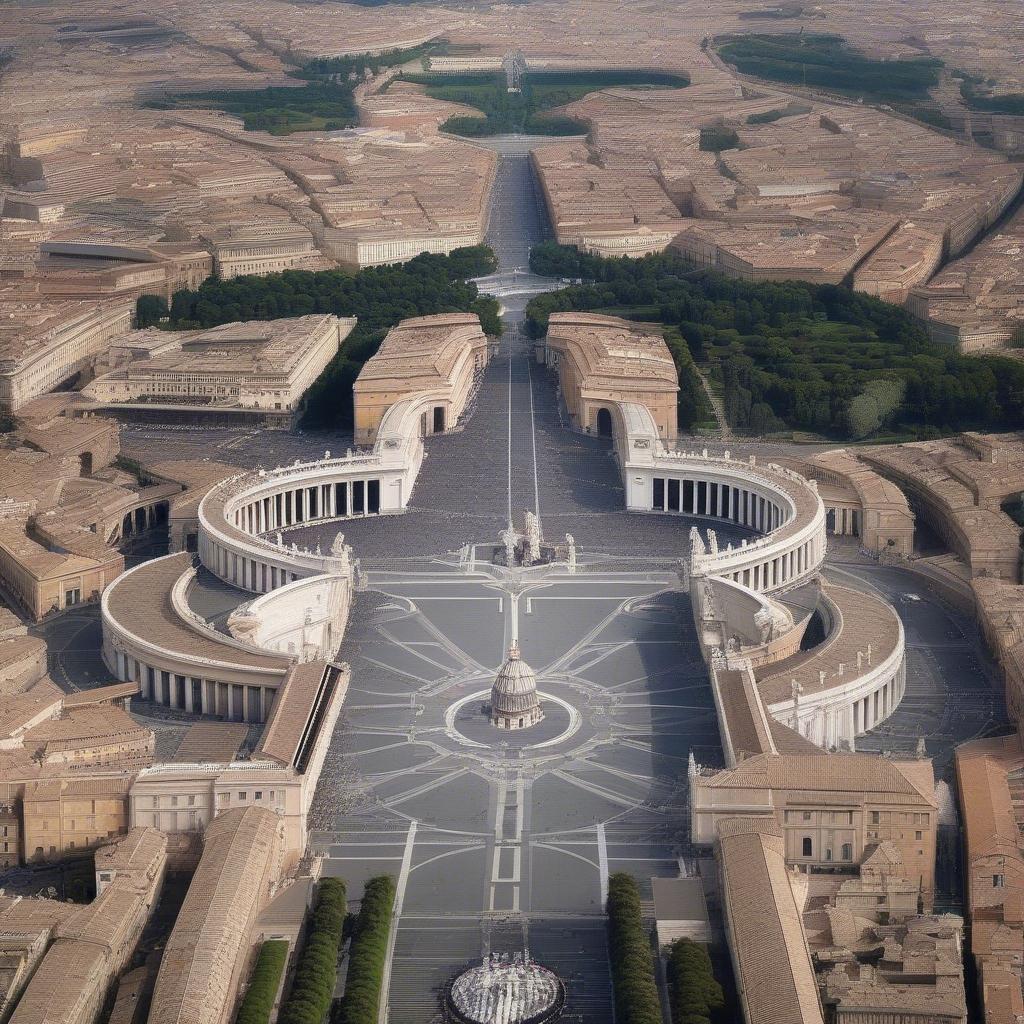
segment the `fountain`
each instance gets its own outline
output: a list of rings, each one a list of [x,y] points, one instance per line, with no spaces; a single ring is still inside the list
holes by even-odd
[[[461,973],[448,986],[445,997],[445,1005],[450,1019],[465,1024],[545,1024],[558,1018],[561,1014],[565,1000],[565,987],[553,971],[533,962],[528,953],[490,954],[480,964]]]

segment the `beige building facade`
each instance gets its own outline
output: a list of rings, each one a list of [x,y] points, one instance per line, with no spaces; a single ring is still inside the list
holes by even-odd
[[[131,330],[134,305],[131,301],[117,300],[106,302],[22,303],[30,309],[11,308],[0,318],[0,407],[15,412],[32,399],[48,392],[86,368],[111,345],[111,341]]]
[[[914,882],[925,907],[930,908],[934,895],[934,873],[938,812],[931,761],[890,761],[870,754],[816,754],[767,754],[748,758],[729,770],[691,776],[691,824],[694,843],[712,846],[718,821],[740,812],[769,818],[780,831],[787,866],[811,873],[856,868],[874,844],[889,840],[902,854],[906,877]]]
[[[674,442],[678,428],[677,399],[679,388],[675,364],[660,331],[617,318],[589,313],[555,313],[550,316],[546,339],[539,353],[544,362],[558,373],[561,392],[574,428],[589,435],[612,436],[615,420],[609,404],[619,402],[637,403],[646,407],[657,426],[659,440]]]
[[[289,425],[301,407],[303,396],[338,352],[355,325],[355,319],[343,319],[330,315],[314,315],[277,321],[232,323],[201,331],[170,335],[153,329],[127,336],[117,348],[126,364],[99,377],[84,388],[84,395],[102,405],[183,410],[200,420],[208,415],[252,412],[265,413],[269,424]]]
[[[366,362],[353,388],[356,442],[370,445],[376,440],[382,420],[391,407],[414,396],[434,396],[421,415],[421,435],[443,433],[455,427],[465,411],[494,346],[487,338],[476,315],[455,313],[407,319],[391,329],[376,354]]]

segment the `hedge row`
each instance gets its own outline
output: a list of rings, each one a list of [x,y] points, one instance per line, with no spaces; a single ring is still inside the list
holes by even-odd
[[[330,1007],[336,982],[338,953],[347,911],[345,884],[339,879],[326,877],[319,884],[308,936],[297,964],[292,989],[279,1014],[279,1024],[322,1024]]]
[[[638,887],[632,876],[623,871],[610,875],[607,908],[609,923],[609,940],[615,1003],[615,1013],[617,1024],[662,1024],[663,1020],[655,976],[655,963],[649,935],[643,925]]]
[[[673,1024],[709,1024],[724,1006],[724,994],[721,986],[714,977],[711,960],[706,947],[687,938],[679,938],[671,944],[668,959],[668,971]]]
[[[244,997],[238,1011],[235,1024],[267,1024],[286,964],[289,946],[286,940],[267,940],[262,944]]]
[[[372,877],[367,883],[360,910],[352,935],[344,996],[341,1002],[336,1024],[376,1024],[381,993],[395,894],[395,884],[391,876]]]

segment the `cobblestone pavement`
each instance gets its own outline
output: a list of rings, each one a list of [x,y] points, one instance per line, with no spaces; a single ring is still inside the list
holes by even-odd
[[[386,871],[396,878],[401,909],[389,985],[389,1020],[396,1024],[428,1024],[438,1019],[442,987],[454,974],[489,951],[530,953],[559,972],[569,989],[565,1021],[610,1024],[612,1017],[603,902],[609,872],[632,871],[649,900],[653,876],[675,876],[678,856],[686,854],[687,753],[707,764],[722,763],[715,712],[686,596],[673,591],[679,578],[662,567],[624,573],[614,561],[605,560],[572,577],[562,565],[510,571],[485,565],[469,577],[452,564],[410,562],[370,572],[370,593],[360,594],[340,656],[352,665],[352,681],[311,811],[312,845],[327,856],[325,872],[344,877],[355,899],[369,876]],[[496,732],[480,711],[514,630],[538,680],[546,718],[536,727],[512,734]]]
[[[355,520],[287,531],[288,540],[313,548],[318,543],[326,549],[340,528],[361,559],[434,555],[456,550],[464,544],[495,542],[511,516],[519,528],[524,509],[538,512],[546,541],[556,543],[572,532],[581,551],[682,559],[688,550],[689,517],[626,514],[621,478],[609,440],[577,434],[562,426],[554,375],[531,359],[532,344],[522,331],[517,309],[507,314],[500,349],[485,371],[472,414],[462,429],[427,440],[425,458],[406,515]],[[717,531],[724,542],[747,534],[724,526]]]
[[[720,764],[717,724],[686,595],[676,592],[690,521],[687,517],[626,514],[621,481],[609,442],[563,428],[554,378],[531,358],[531,341],[522,334],[522,297],[507,297],[501,348],[484,373],[470,417],[451,434],[430,439],[408,513],[288,531],[289,541],[327,547],[340,528],[370,573],[370,593],[359,594],[340,656],[353,665],[352,686],[323,771],[312,814],[314,846],[328,856],[327,872],[344,876],[355,898],[369,875],[390,871],[398,881],[401,902],[388,991],[392,1024],[425,1024],[437,1020],[442,988],[454,973],[490,950],[514,952],[525,948],[559,971],[570,987],[566,1019],[601,1024],[612,1018],[602,897],[608,871],[630,870],[648,893],[651,877],[678,871],[677,857],[693,855],[686,843],[685,764],[691,749],[703,764]],[[974,627],[944,607],[920,579],[905,570],[885,569],[837,549],[830,568],[840,582],[877,589],[898,608],[908,637],[908,694],[899,711],[857,744],[860,749],[911,752],[922,735],[939,774],[949,780],[954,743],[999,728],[1006,717]],[[271,465],[345,449],[351,440],[341,435],[127,426],[124,451],[138,459],[211,457],[244,466]],[[497,180],[489,235],[504,273],[526,264],[529,249],[546,230],[522,140],[497,140],[503,159]],[[478,710],[511,636],[514,606],[520,641],[547,697],[547,718],[529,738],[489,737]],[[537,512],[549,544],[573,533],[582,558],[574,578],[555,567],[509,573],[486,564],[487,545],[526,508]],[[86,685],[97,667],[80,650],[98,626],[76,619],[45,627],[57,642],[54,666],[63,685]],[[734,454],[768,460],[825,447],[743,441],[728,444]],[[960,894],[957,854],[951,846],[939,874],[944,905],[954,907]],[[468,543],[477,544],[481,562],[470,576],[444,555]],[[171,750],[180,722],[162,721],[161,745]],[[718,527],[722,542],[737,541],[741,532]],[[703,439],[685,439],[680,447],[703,447]]]

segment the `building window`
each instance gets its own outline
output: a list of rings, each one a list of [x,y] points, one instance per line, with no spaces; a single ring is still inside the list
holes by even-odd
[[[239,791],[238,794],[238,800],[241,801],[245,801],[246,799],[246,793],[243,791]]]
[[[879,824],[880,816],[878,811],[872,811],[871,814],[871,820],[870,818],[872,824]]]
[[[803,837],[802,842],[802,856],[807,857],[812,856],[812,839],[809,837]]]
[[[845,861],[849,861],[853,859],[852,850],[852,844],[848,843],[843,843],[841,850],[841,858]]]
[[[1000,873],[1001,874],[993,874],[992,878],[992,882],[993,888],[1004,888],[1004,875]]]
[[[923,840],[923,833],[920,829],[915,832],[915,838],[918,842]]]
[[[810,811],[803,811],[803,821],[811,821],[812,816]]]
[[[262,800],[263,796],[262,791],[255,791],[254,796],[254,800],[258,801]]]

